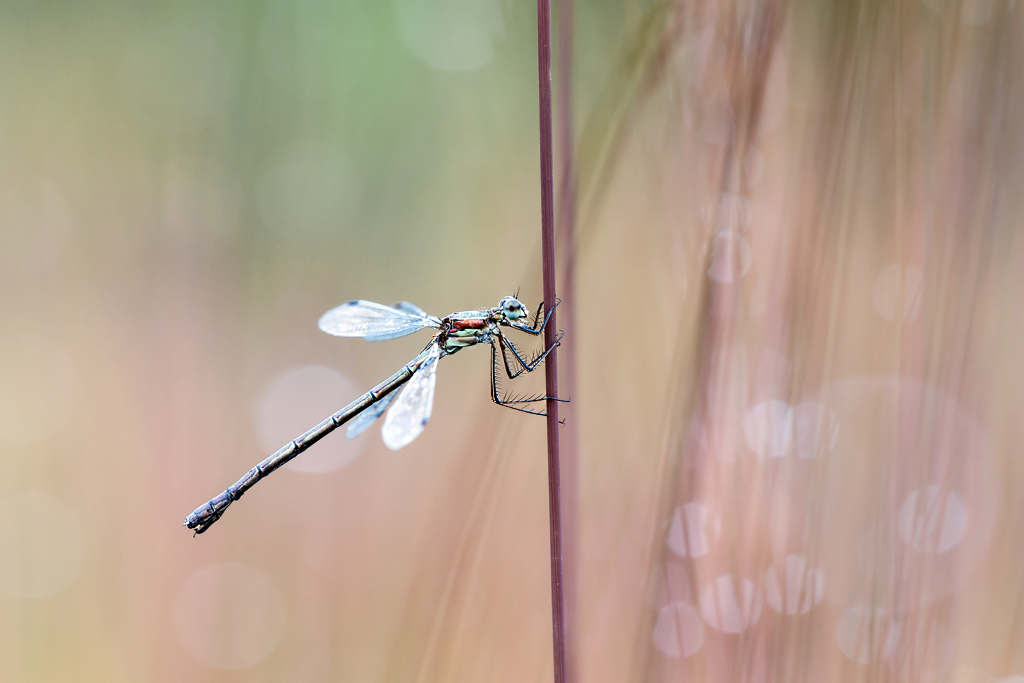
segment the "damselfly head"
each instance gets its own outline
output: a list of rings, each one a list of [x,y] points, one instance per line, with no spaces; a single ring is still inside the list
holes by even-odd
[[[513,296],[506,296],[500,300],[498,308],[504,314],[505,318],[512,321],[527,317],[529,313],[525,306]]]

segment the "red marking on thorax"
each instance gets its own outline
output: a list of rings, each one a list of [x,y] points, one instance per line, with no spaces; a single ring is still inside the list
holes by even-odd
[[[482,329],[486,327],[487,323],[486,319],[470,319],[468,320],[460,320],[452,321],[451,325],[451,329],[455,330],[476,329]]]

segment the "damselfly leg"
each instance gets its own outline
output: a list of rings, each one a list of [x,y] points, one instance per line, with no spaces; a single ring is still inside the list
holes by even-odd
[[[511,340],[506,337],[499,331],[496,338],[500,347],[507,375],[509,379],[515,379],[524,372],[532,372],[544,359],[552,350],[558,346],[561,339],[564,335],[564,330],[560,332],[553,345],[545,350],[534,355],[533,359],[526,361]],[[510,350],[520,369],[513,371],[508,356]]]
[[[534,318],[533,326],[528,326],[517,322],[511,321],[506,324],[510,327],[535,336],[539,335],[545,328],[551,316],[561,300],[557,298],[555,304],[547,312],[542,323],[540,322],[540,318],[545,309],[545,304],[543,301],[539,303]]]
[[[497,330],[497,339],[501,347],[501,351],[508,379],[514,379],[524,372],[530,372],[558,345],[565,332],[560,332],[553,345],[547,349],[535,355],[531,360],[527,361],[519,352],[514,343],[499,330]],[[526,332],[534,336],[538,335],[545,329],[553,311],[561,300],[556,300],[555,304],[541,322],[540,318],[544,310],[544,302],[540,302],[534,317],[533,326],[513,324],[508,325],[515,329]],[[521,368],[513,371],[507,355],[510,350]]]
[[[511,381],[524,372],[532,372],[544,359],[551,351],[559,345],[564,332],[561,332],[553,344],[530,361],[524,360],[510,340],[500,333],[492,342],[492,401],[498,405],[534,415],[547,416],[545,411],[534,410],[515,404],[524,404],[544,402],[551,398],[564,402],[568,400],[542,395],[538,395],[523,397],[506,394],[502,396],[500,390],[500,370],[498,362],[498,347],[500,346],[506,374]],[[510,348],[520,367],[517,371],[513,371],[507,354]]]

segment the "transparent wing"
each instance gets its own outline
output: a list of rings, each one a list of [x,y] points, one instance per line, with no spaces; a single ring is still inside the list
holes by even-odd
[[[378,418],[382,415],[397,395],[402,391],[401,387],[371,405],[357,416],[350,422],[346,432],[346,438],[353,439],[363,432],[367,428]]]
[[[409,302],[401,301],[394,304],[392,307],[396,309],[412,315],[423,317],[428,317],[428,314],[420,308]]]
[[[440,347],[435,343],[430,347],[425,358],[386,417],[382,430],[383,440],[390,449],[397,450],[409,444],[420,434],[430,418],[434,396],[437,362],[440,357]]]
[[[357,300],[348,302],[328,311],[320,318],[318,325],[321,330],[334,336],[362,337],[370,341],[378,341],[400,337],[428,327],[438,328],[441,321],[435,317],[422,315],[367,301]]]

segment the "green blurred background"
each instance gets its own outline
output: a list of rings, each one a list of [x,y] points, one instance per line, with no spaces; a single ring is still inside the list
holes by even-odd
[[[511,0],[316,0],[39,3],[3,0],[0,12],[0,681],[545,681],[552,675],[544,421],[497,408],[488,399],[489,354],[472,350],[442,364],[431,425],[412,446],[390,453],[373,427],[356,441],[333,435],[248,494],[209,532],[195,539],[179,525],[188,513],[279,447],[397,370],[423,347],[423,335],[377,344],[328,337],[315,328],[320,314],[346,300],[411,301],[434,314],[491,306],[515,288],[532,311],[541,297],[535,5]],[[772,1],[576,2],[572,79],[576,136],[574,157],[556,159],[559,172],[572,161],[580,193],[575,247],[560,241],[562,288],[571,272],[576,322],[559,356],[576,370],[566,414],[566,572],[572,681],[881,681],[984,683],[1024,680],[1024,524],[1021,399],[1024,130],[1022,11],[1013,0]]]
[[[319,314],[346,300],[412,301],[436,314],[493,305],[517,286],[532,310],[540,298],[535,14],[529,2],[195,1],[1,4],[0,11],[0,404],[5,522],[0,533],[0,681],[378,680],[415,678],[430,639],[449,629],[435,603],[447,575],[444,540],[460,534],[474,488],[488,481],[486,510],[504,487],[516,494],[498,514],[514,529],[505,549],[508,576],[486,589],[547,614],[543,419],[518,420],[528,454],[513,484],[478,479],[473,453],[494,453],[496,416],[482,432],[481,417],[490,410],[487,353],[468,355],[441,375],[431,441],[395,454],[384,449],[376,428],[357,441],[334,438],[274,484],[248,497],[234,523],[196,540],[180,525],[186,514],[276,448],[395,371],[420,349],[425,339],[412,338],[378,346],[329,338],[315,329]],[[608,69],[625,10],[610,4],[587,20],[598,55],[585,71]],[[546,627],[542,621],[502,630],[502,646],[524,637],[535,646],[524,662],[509,652],[519,676],[544,672]]]

